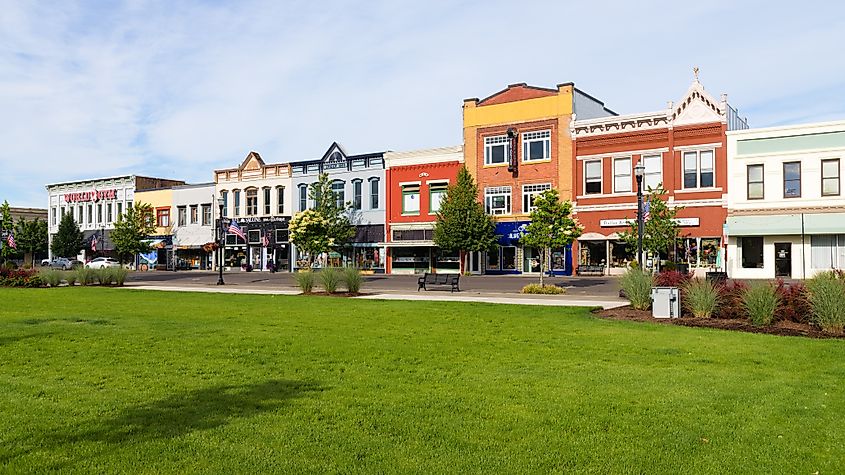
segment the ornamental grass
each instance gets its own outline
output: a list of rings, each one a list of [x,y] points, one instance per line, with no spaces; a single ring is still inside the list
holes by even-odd
[[[651,290],[654,284],[654,277],[650,272],[637,268],[632,267],[626,271],[620,279],[620,285],[626,297],[630,302],[633,308],[639,310],[648,310],[651,305]]]
[[[842,333],[845,326],[845,281],[832,272],[824,272],[815,276],[807,282],[808,296],[812,313],[812,322],[826,332],[837,333]]]
[[[752,324],[758,326],[765,326],[771,324],[774,318],[775,313],[780,305],[780,298],[774,285],[770,282],[752,282],[743,293],[742,305],[745,309]]]
[[[710,281],[703,279],[691,279],[684,287],[684,295],[683,304],[684,308],[696,318],[710,318],[717,312],[720,302],[720,295],[718,286]]]

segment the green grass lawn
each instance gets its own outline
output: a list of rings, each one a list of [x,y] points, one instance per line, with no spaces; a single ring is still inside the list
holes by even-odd
[[[419,472],[515,473],[519,472],[832,473],[845,468],[845,341],[781,337],[596,319],[585,309],[432,302],[356,301],[338,298],[233,295],[133,291],[121,289],[0,289],[0,470],[13,473],[55,470],[92,473]]]

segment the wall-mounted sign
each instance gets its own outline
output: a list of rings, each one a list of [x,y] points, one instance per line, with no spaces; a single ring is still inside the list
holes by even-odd
[[[97,190],[85,192],[64,193],[64,198],[67,203],[107,200],[113,200],[117,198],[117,189],[111,189],[107,190]]]
[[[428,177],[429,175],[429,173],[427,172],[421,172],[419,175],[420,178],[424,177]]]
[[[635,223],[636,219],[630,218],[632,219],[606,219],[600,220],[600,227],[616,227],[627,226],[631,223]],[[682,227],[699,226],[700,224],[700,218],[696,217],[690,218],[675,218],[674,220],[677,225]]]

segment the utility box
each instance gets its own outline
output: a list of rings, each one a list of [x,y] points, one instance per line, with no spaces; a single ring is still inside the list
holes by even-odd
[[[680,290],[676,287],[654,287],[651,294],[652,300],[652,312],[654,318],[679,318],[681,314]]]

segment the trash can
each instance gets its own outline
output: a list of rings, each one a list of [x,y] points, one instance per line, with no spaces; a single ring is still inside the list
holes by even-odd
[[[681,305],[679,288],[675,287],[654,287],[652,290],[652,312],[654,318],[677,318],[681,315],[680,311]]]

